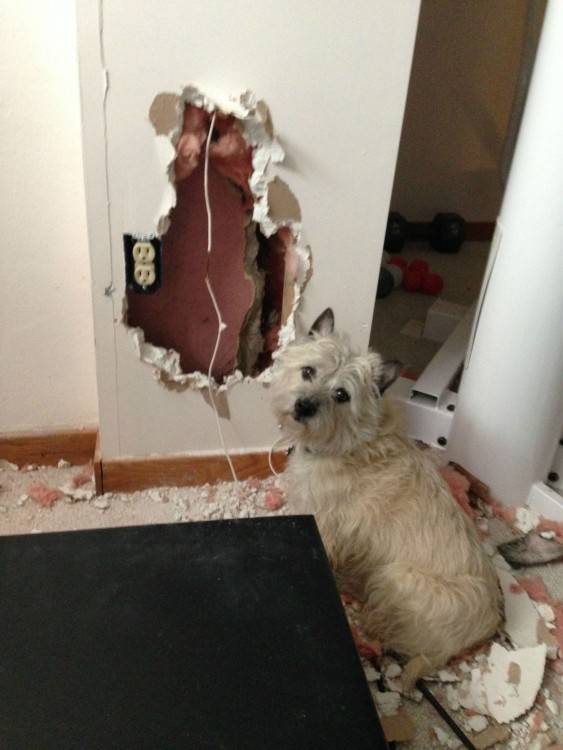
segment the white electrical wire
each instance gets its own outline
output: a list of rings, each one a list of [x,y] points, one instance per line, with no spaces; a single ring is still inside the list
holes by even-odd
[[[282,436],[277,438],[271,446],[269,452],[268,457],[268,461],[270,469],[273,475],[277,477],[280,476],[280,473],[276,471],[275,467],[273,465],[272,459],[272,455],[276,447],[281,443],[286,442],[286,437]]]
[[[214,396],[214,389],[215,385],[212,374],[213,367],[220,344],[222,333],[227,327],[222,318],[219,306],[210,281],[209,274],[210,259],[212,247],[212,215],[209,194],[208,181],[209,159],[209,150],[217,112],[213,112],[206,143],[204,167],[204,192],[207,217],[208,238],[207,247],[207,258],[205,278],[205,282],[217,316],[218,325],[217,336],[213,353],[209,366],[208,373],[209,395],[224,453],[227,459],[235,484],[239,486],[239,481],[226,445]]]

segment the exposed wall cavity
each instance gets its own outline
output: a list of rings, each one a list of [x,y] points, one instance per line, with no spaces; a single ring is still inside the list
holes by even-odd
[[[244,378],[269,379],[269,368],[276,351],[293,337],[295,310],[310,267],[308,250],[300,246],[301,216],[299,204],[284,181],[266,174],[271,163],[283,160],[283,152],[276,138],[267,106],[248,92],[223,102],[189,85],[181,94],[159,93],[150,107],[149,116],[157,137],[163,168],[167,170],[170,183],[155,223],[155,235],[162,239],[162,286],[153,294],[147,295],[128,290],[123,321],[132,332],[141,359],[152,366],[157,378],[173,387],[205,387],[217,339],[218,319],[205,282],[206,269],[225,324],[213,365],[212,378],[223,388]],[[207,188],[212,218],[211,250],[208,254],[208,221],[205,197],[205,151],[213,113],[217,113],[210,138]]]

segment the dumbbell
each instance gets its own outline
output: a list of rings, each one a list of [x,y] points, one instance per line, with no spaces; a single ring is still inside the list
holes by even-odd
[[[428,295],[438,295],[443,287],[443,278],[437,274],[431,273],[427,262],[421,259],[416,259],[407,264],[403,257],[392,257],[382,263],[379,274],[376,298],[380,299],[388,296],[393,290],[402,286],[407,292],[421,292]]]
[[[401,251],[407,240],[422,240],[429,241],[430,245],[438,252],[452,254],[458,252],[465,239],[466,233],[466,225],[464,219],[459,214],[442,212],[436,214],[430,225],[418,223],[409,223],[399,212],[390,212],[387,223],[384,245],[384,249],[391,253],[397,253]]]

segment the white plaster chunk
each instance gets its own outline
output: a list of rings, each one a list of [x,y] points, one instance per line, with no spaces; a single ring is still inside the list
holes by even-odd
[[[450,735],[438,726],[434,726],[433,730],[440,745],[451,750],[455,750],[462,747],[462,742],[457,738]]]
[[[525,713],[533,704],[542,682],[546,658],[546,648],[543,644],[538,646],[509,651],[497,643],[493,643],[486,664],[472,670],[469,694],[473,702],[473,708],[480,713],[491,717],[501,724],[508,723]]]
[[[489,724],[489,723],[486,717],[478,714],[468,718],[467,723],[470,729],[474,732],[480,732],[485,730]]]
[[[64,493],[67,502],[84,501],[90,500],[95,496],[95,492],[91,485],[89,486],[81,485],[77,487],[73,486],[70,482],[57,488]]]
[[[460,709],[460,706],[458,689],[451,684],[448,684],[446,688],[446,699],[449,706],[454,712]]]
[[[515,527],[525,534],[537,527],[540,521],[541,517],[535,510],[525,507],[518,507],[516,510],[516,516]]]
[[[380,678],[380,673],[370,664],[364,664],[364,672],[367,682],[373,682]]]
[[[445,669],[437,671],[437,676],[439,681],[445,683],[458,682],[460,678],[458,676],[454,671]]]
[[[395,692],[383,692],[375,691],[375,701],[380,712],[384,716],[391,716],[396,715],[401,703],[401,697],[399,693]]]
[[[518,581],[506,570],[497,570],[504,599],[505,611],[505,631],[514,645],[518,647],[526,647],[538,645],[538,628],[541,618],[534,604],[526,592],[519,586]]]
[[[385,676],[392,679],[400,676],[402,672],[400,665],[395,662],[390,663],[385,669]]]

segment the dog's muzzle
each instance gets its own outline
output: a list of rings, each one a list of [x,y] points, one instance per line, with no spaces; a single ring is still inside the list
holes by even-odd
[[[315,415],[318,409],[317,403],[311,399],[307,398],[300,399],[297,399],[294,405],[293,413],[293,417],[296,421],[303,422]]]

